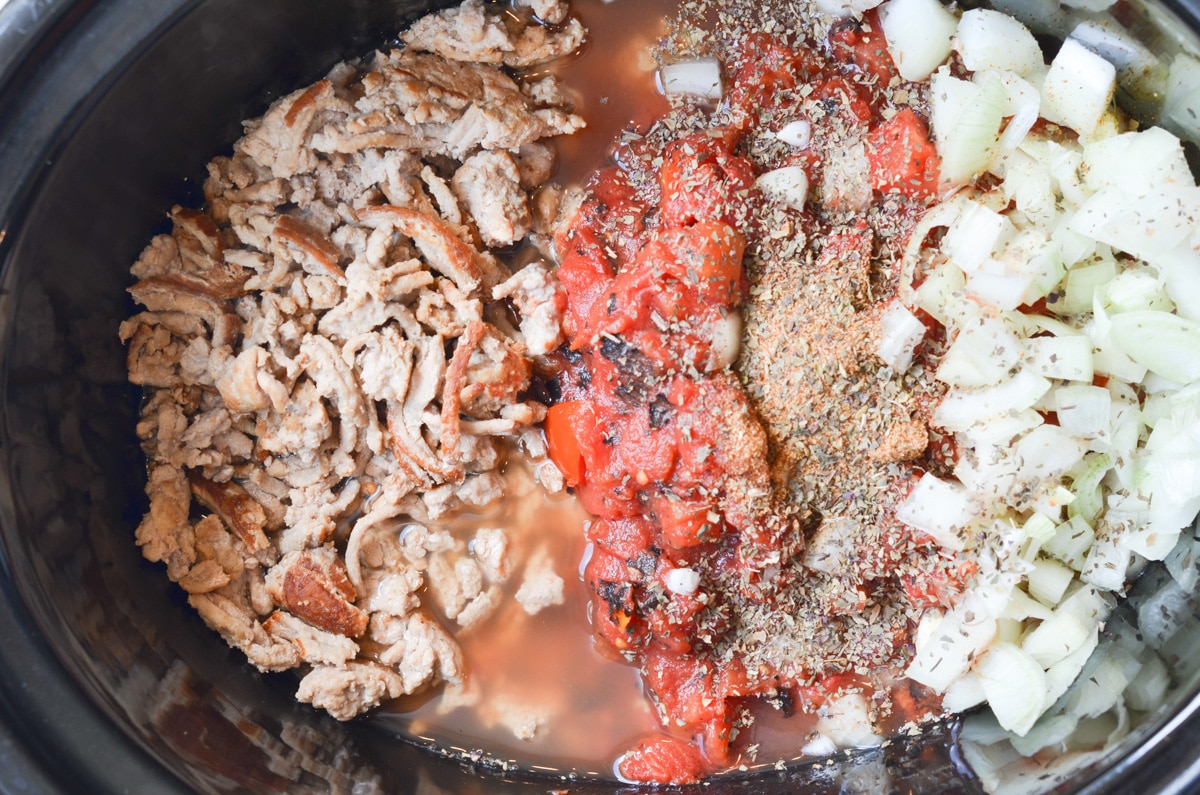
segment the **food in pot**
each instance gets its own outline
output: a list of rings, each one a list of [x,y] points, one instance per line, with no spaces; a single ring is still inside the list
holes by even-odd
[[[408,47],[374,54],[365,64],[340,64],[322,81],[278,100],[209,171],[206,212],[173,208],[171,233],[155,238],[131,270],[138,281],[129,291],[146,310],[122,324],[131,380],[147,389],[138,431],[149,460],[149,510],[136,535],[145,557],[162,562],[204,620],[264,672],[308,666],[296,696],[342,719],[437,682],[460,683],[466,670],[455,635],[489,618],[509,577],[524,576],[516,596],[531,613],[561,599],[562,578],[552,570],[518,568],[503,528],[482,527],[464,539],[438,525],[449,512],[496,502],[507,488],[506,461],[519,447],[546,489],[562,489],[537,427],[546,406],[529,396],[535,357],[558,346],[562,295],[544,260],[533,251],[526,266],[512,273],[492,252],[546,232],[557,200],[553,189],[538,190],[553,168],[552,136],[571,133],[583,125],[554,77],[516,81],[498,67],[531,68],[576,49],[584,35],[577,20],[552,31],[536,23],[511,32],[475,1],[450,14],[425,19],[404,35]],[[429,596],[440,605],[441,619],[430,615]]]
[[[1119,67],[1109,61],[1121,29],[1087,18],[1050,54],[1020,20],[990,9],[953,13],[934,0],[826,4],[686,2],[656,52],[671,111],[644,129],[625,130],[606,165],[576,194],[540,186],[552,173],[548,138],[580,127],[557,78],[510,75],[573,51],[585,33],[559,2],[533,4],[534,24],[473,1],[417,22],[398,48],[279,101],[211,171],[208,213],[173,210],[174,233],[156,239],[133,269],[145,312],[123,325],[133,380],[149,388],[140,431],[151,462],[150,511],[137,534],[146,556],[164,562],[204,618],[266,671],[307,664],[298,697],[347,719],[384,700],[446,683],[445,709],[479,702],[458,642],[496,610],[506,588],[528,614],[562,602],[573,564],[512,543],[505,529],[460,523],[530,472],[549,491],[569,487],[590,514],[582,576],[599,653],[638,668],[662,729],[633,739],[614,767],[622,779],[677,784],[759,760],[762,726],[798,710],[790,747],[818,757],[986,703],[1000,736],[1026,754],[1112,742],[1161,700],[1167,681],[1166,629],[1147,646],[1109,614],[1145,563],[1165,559],[1175,582],[1155,593],[1163,625],[1176,623],[1197,573],[1190,525],[1200,504],[1194,383],[1200,379],[1195,245],[1200,196],[1177,137],[1159,127],[1140,130],[1112,105]],[[527,709],[513,733],[530,740],[545,720]],[[1176,75],[1174,119],[1188,96]]]

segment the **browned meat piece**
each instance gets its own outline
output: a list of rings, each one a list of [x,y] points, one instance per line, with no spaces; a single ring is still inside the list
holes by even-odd
[[[345,281],[345,274],[338,262],[339,253],[336,247],[316,230],[304,222],[292,216],[280,216],[274,227],[274,236],[287,253],[292,254],[298,263],[310,273],[329,275],[340,281]]]
[[[316,151],[351,153],[378,147],[411,149],[462,159],[478,149],[513,151],[528,143],[546,137],[574,132],[583,127],[583,120],[559,108],[533,108],[516,83],[493,66],[475,63],[456,63],[409,49],[383,55],[362,79],[363,96],[355,103],[355,112],[343,122],[330,123],[311,140]]]
[[[566,293],[562,286],[542,262],[535,262],[517,272],[505,282],[493,289],[493,297],[497,299],[511,299],[520,316],[520,329],[526,348],[531,355],[544,355],[556,349],[562,342],[562,319],[566,306]]]
[[[371,227],[394,229],[412,240],[432,268],[450,277],[463,292],[472,293],[479,287],[482,275],[478,261],[478,252],[458,237],[451,226],[443,220],[411,209],[387,205],[362,209],[358,214],[359,220]]]
[[[342,665],[355,658],[359,651],[358,645],[345,635],[322,630],[286,612],[276,611],[263,623],[264,629],[274,637],[289,641],[295,644],[301,659],[308,664]]]
[[[435,53],[451,60],[501,64],[517,69],[525,69],[563,56],[575,50],[583,41],[586,32],[577,20],[568,20],[564,26],[555,32],[533,24],[513,36],[498,15],[488,13],[481,0],[468,0],[461,5],[419,20],[402,38],[411,48]],[[532,8],[539,17],[552,24],[558,24],[566,20],[567,10],[564,4],[555,0],[523,0],[522,4]]]
[[[485,151],[474,155],[467,159],[454,175],[452,182],[454,191],[472,217],[484,243],[489,246],[509,246],[529,233],[531,221],[528,198],[521,186],[521,176],[516,162],[508,152]]]
[[[233,482],[217,483],[205,478],[192,470],[188,475],[192,493],[200,503],[214,511],[222,520],[253,553],[267,548],[268,542],[263,530],[266,520],[265,511],[242,487]]]
[[[145,491],[150,500],[149,510],[136,531],[136,540],[147,560],[167,563],[168,575],[173,580],[178,580],[186,574],[195,560],[194,533],[188,520],[191,500],[187,477],[181,469],[164,465],[152,465]]]
[[[241,650],[253,664],[263,671],[277,671],[289,669],[299,664],[300,656],[297,647],[289,641],[270,635],[258,620],[249,604],[240,603],[217,591],[210,593],[188,595],[188,602],[209,626],[218,631],[230,645]]]
[[[298,700],[327,711],[337,720],[349,720],[376,706],[384,700],[396,698],[405,693],[402,677],[391,669],[371,662],[350,662],[342,666],[317,666],[301,680],[296,696]]]
[[[366,629],[369,616],[353,604],[357,596],[354,586],[347,576],[345,565],[333,548],[323,547],[317,549],[287,553],[271,571],[267,579],[267,591],[288,610],[318,628],[347,637],[360,637]]]

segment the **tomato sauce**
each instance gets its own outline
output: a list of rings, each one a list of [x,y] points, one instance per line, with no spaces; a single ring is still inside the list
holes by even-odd
[[[629,781],[691,782],[739,760],[738,734],[748,725],[748,709],[766,703],[799,704],[815,710],[831,693],[872,687],[859,676],[840,674],[799,680],[795,672],[747,662],[739,655],[728,603],[768,602],[789,579],[805,575],[793,561],[803,544],[803,518],[773,513],[781,507],[764,496],[775,488],[764,441],[743,418],[754,416],[744,389],[731,370],[741,333],[740,313],[751,286],[743,262],[764,234],[758,178],[764,169],[745,154],[767,111],[792,110],[811,124],[813,143],[780,163],[803,166],[812,182],[819,184],[827,153],[851,132],[865,139],[869,190],[919,203],[935,196],[938,163],[923,118],[909,107],[896,110],[878,88],[895,81],[895,69],[871,14],[864,22],[836,26],[825,41],[790,42],[764,34],[750,34],[725,66],[728,84],[717,122],[673,135],[627,136],[612,149],[612,161],[591,178],[583,204],[555,242],[561,259],[558,274],[568,293],[562,399],[550,409],[546,425],[551,454],[594,521],[586,531],[591,550],[583,573],[591,596],[589,614],[600,652],[638,667],[663,729],[640,740],[618,761],[617,772]],[[962,580],[951,573],[940,580],[907,574],[901,586],[912,606],[944,603]],[[865,225],[829,235],[828,256],[870,255],[871,239]],[[908,640],[903,629],[892,639],[897,650]],[[812,232],[824,231],[810,214]]]

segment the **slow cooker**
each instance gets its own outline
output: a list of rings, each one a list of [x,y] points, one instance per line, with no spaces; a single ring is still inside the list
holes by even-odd
[[[260,115],[273,98],[319,78],[333,63],[390,43],[402,25],[439,4],[417,0],[255,0],[11,0],[0,4],[0,488],[0,793],[191,793],[261,792],[402,793],[631,793],[638,789],[612,781],[587,781],[502,769],[471,750],[429,749],[400,738],[377,719],[343,724],[293,701],[290,676],[258,674],[207,630],[158,568],[141,560],[132,535],[143,508],[144,466],[132,431],[139,397],[127,383],[116,326],[133,308],[125,292],[129,265],[151,235],[167,228],[166,207],[198,204],[205,163],[240,136],[242,120]],[[709,792],[948,793],[983,791],[958,751],[958,723],[948,722],[877,749],[753,775],[729,776],[698,789]],[[1200,665],[1178,673],[1174,699],[1106,754],[1075,769],[1053,792],[1200,792]],[[1155,48],[1200,28],[1200,3],[1166,0],[1145,15],[1142,33]]]

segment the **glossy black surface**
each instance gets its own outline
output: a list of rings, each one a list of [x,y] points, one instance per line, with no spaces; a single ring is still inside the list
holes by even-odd
[[[337,59],[368,53],[431,3],[369,0],[91,0],[11,0],[0,12],[0,368],[4,375],[0,422],[0,789],[5,793],[370,792],[545,793],[555,782],[511,780],[404,745],[371,721],[342,724],[292,701],[293,677],[258,675],[202,625],[158,567],[141,560],[131,536],[142,509],[142,465],[132,434],[137,397],[126,384],[116,324],[133,309],[126,296],[127,268],[176,202],[196,204],[205,163],[240,135],[240,120],[259,115],[273,97],[318,78]],[[717,784],[705,792],[973,792],[977,785],[955,766],[952,736],[944,728],[839,766],[813,767]],[[1087,772],[1075,782],[1094,791],[1187,791],[1196,774],[1200,721],[1165,715],[1149,729],[1172,736],[1149,743],[1113,770]],[[572,793],[633,791],[613,783],[571,784]]]

